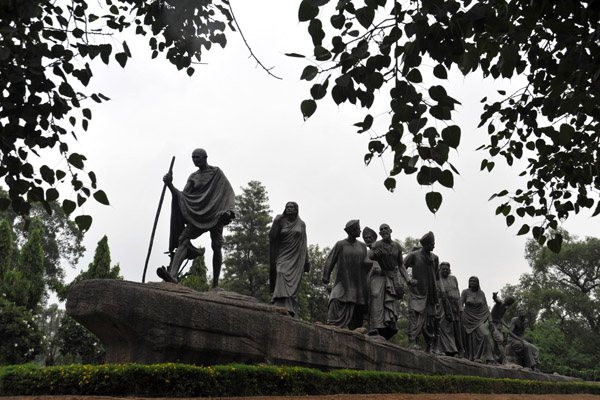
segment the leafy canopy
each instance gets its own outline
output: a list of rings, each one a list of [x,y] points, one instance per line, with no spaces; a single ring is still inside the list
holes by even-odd
[[[148,42],[154,59],[161,52],[179,70],[185,69],[190,76],[194,73],[193,62],[200,61],[202,49],[210,49],[213,43],[224,47],[226,43],[224,32],[228,23],[233,30],[227,0],[161,0],[155,1],[133,0],[103,0],[96,2],[85,0],[58,2],[50,0],[17,0],[0,2],[0,127],[0,175],[8,189],[8,198],[0,199],[0,211],[11,207],[17,214],[27,215],[33,203],[40,203],[48,213],[52,213],[51,203],[60,199],[59,184],[64,182],[71,186],[75,198],[62,200],[62,208],[68,216],[91,197],[103,204],[110,204],[106,195],[98,186],[95,172],[85,170],[86,156],[70,151],[69,140],[88,128],[92,115],[90,102],[100,103],[110,99],[101,93],[86,93],[85,88],[93,78],[92,61],[97,58],[107,65],[115,61],[124,68],[132,55],[126,42],[118,40],[121,33],[130,28],[140,35],[152,34]],[[46,153],[60,155],[65,161],[60,168],[43,164]],[[88,215],[79,215],[74,220],[81,230],[88,230],[93,218]]]
[[[575,238],[565,231],[561,231],[564,242],[560,253],[556,254],[543,247],[534,238],[527,241],[525,253],[532,272],[521,275],[519,285],[507,285],[503,290],[503,295],[510,294],[514,295],[518,302],[526,306],[529,320],[534,323],[534,344],[540,348],[540,356],[543,362],[542,369],[547,372],[561,371],[559,367],[570,367],[580,370],[595,369],[600,361],[600,239],[588,237],[584,239]],[[514,313],[514,309],[510,310],[507,314]]]
[[[384,184],[390,191],[396,188],[395,176],[416,174],[417,183],[432,187],[425,197],[429,210],[434,213],[440,209],[443,197],[438,187],[453,188],[456,171],[450,160],[461,141],[462,129],[451,121],[459,102],[443,87],[452,68],[466,75],[479,69],[485,78],[511,78],[520,74],[527,80],[526,86],[511,93],[500,92],[501,101],[482,100],[484,107],[479,127],[487,125],[487,141],[478,149],[487,153],[481,164],[481,170],[492,171],[498,158],[512,166],[516,159],[526,165],[520,175],[527,177],[525,185],[513,192],[503,189],[491,196],[502,200],[496,211],[510,227],[518,218],[532,220],[533,227],[525,222],[518,231],[519,236],[530,232],[540,244],[546,243],[551,250],[559,251],[563,237],[548,230],[558,228],[558,221],[595,206],[594,216],[600,213],[598,194],[600,183],[599,100],[597,96],[600,80],[600,43],[597,29],[600,12],[600,3],[588,0],[576,1],[545,1],[532,3],[528,0],[418,0],[407,2],[380,0],[338,0],[301,0],[298,12],[299,21],[306,22],[314,47],[311,62],[302,72],[301,79],[315,82],[310,89],[310,98],[301,102],[301,111],[305,119],[314,114],[318,102],[329,93],[336,104],[351,103],[369,110],[384,89],[390,95],[386,114],[376,118],[387,118],[388,130],[376,133],[372,128],[376,117],[368,113],[356,125],[359,133],[368,132],[377,137],[369,141],[365,163],[386,152],[393,153],[393,165]],[[424,79],[432,72],[431,83]],[[305,57],[294,53],[289,56]]]

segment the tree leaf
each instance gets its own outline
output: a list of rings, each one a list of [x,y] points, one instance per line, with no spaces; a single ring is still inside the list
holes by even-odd
[[[298,18],[300,22],[308,21],[318,16],[319,11],[318,7],[314,7],[309,0],[303,0],[300,4],[298,12]]]
[[[406,79],[411,82],[416,83],[420,83],[423,81],[422,76],[420,72],[417,68],[414,68],[406,75]]]
[[[80,215],[76,217],[75,218],[75,222],[78,226],[79,230],[83,232],[88,231],[92,223],[92,217],[88,215]]]
[[[83,169],[84,165],[83,161],[85,157],[81,155],[76,153],[72,153],[68,158],[68,163],[79,169]]]
[[[300,79],[310,81],[316,77],[318,73],[318,68],[312,65],[307,65],[304,69],[301,75]]]
[[[517,235],[519,235],[519,236],[527,234],[530,230],[530,228],[528,224],[523,224],[519,231],[518,231]]]
[[[94,198],[100,203],[104,205],[110,205],[107,196],[103,190],[97,190],[93,195]]]
[[[120,53],[115,54],[115,58],[120,65],[120,66],[124,68],[127,62],[128,57],[126,53],[122,52]]]
[[[436,77],[439,79],[447,79],[447,71],[445,67],[443,65],[439,64],[434,68],[433,72],[435,77]]]
[[[66,215],[67,214],[68,215],[72,213],[76,208],[76,203],[70,200],[66,199],[64,199],[62,204],[62,208]]]
[[[304,100],[301,104],[301,110],[303,117],[305,121],[311,116],[313,115],[316,110],[317,106],[316,102],[312,99],[306,99],[308,100]]]
[[[369,28],[373,21],[375,16],[375,11],[374,9],[367,6],[366,6],[356,10],[355,15],[359,23],[365,28]]]
[[[391,192],[392,192],[395,190],[396,186],[396,182],[395,178],[389,177],[384,181],[384,184],[387,190]]]
[[[563,240],[562,235],[558,233],[556,233],[553,238],[547,241],[547,246],[551,251],[555,253],[559,253],[561,249]]]
[[[449,170],[443,170],[441,174],[438,179],[438,182],[442,185],[448,188],[453,188],[454,182],[453,173]]]
[[[435,214],[439,209],[441,206],[443,197],[442,197],[441,193],[432,191],[433,192],[428,192],[425,197],[427,206],[431,212]]]
[[[460,144],[461,132],[460,128],[456,125],[452,125],[447,127],[442,130],[442,138],[447,145],[453,148],[457,148]]]

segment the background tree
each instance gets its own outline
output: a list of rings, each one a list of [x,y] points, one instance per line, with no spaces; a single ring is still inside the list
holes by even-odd
[[[59,308],[58,304],[51,304],[50,306],[43,308],[36,317],[36,321],[40,329],[43,334],[42,347],[40,354],[41,358],[39,362],[47,366],[55,365],[60,359],[60,351],[56,338],[63,316],[64,318],[65,313],[64,309]]]
[[[93,60],[98,58],[107,65],[113,60],[124,68],[131,54],[123,35],[127,29],[139,35],[151,34],[148,42],[154,59],[161,52],[178,70],[185,69],[188,75],[194,74],[193,62],[200,61],[202,48],[209,50],[214,43],[224,47],[226,43],[224,32],[228,24],[233,31],[227,0],[198,1],[194,0],[164,0],[152,2],[141,0],[108,0],[97,2],[78,0],[66,3],[42,0],[38,1],[10,1],[0,3],[0,29],[3,33],[0,37],[0,97],[3,105],[0,109],[0,135],[3,139],[0,145],[0,174],[8,188],[8,199],[0,199],[0,209],[6,209],[10,205],[17,214],[26,215],[30,210],[32,203],[40,203],[50,214],[52,210],[50,203],[59,199],[58,183],[69,182],[76,196],[76,201],[68,199],[62,200],[62,210],[69,215],[91,197],[103,204],[109,204],[106,194],[98,188],[95,174],[91,171],[85,172],[85,156],[70,151],[66,138],[87,130],[92,114],[89,103],[110,100],[101,93],[84,93],[93,76],[92,70]],[[47,165],[35,166],[27,159],[30,154],[41,155],[51,151],[65,159],[64,167],[54,168]],[[81,230],[88,230],[93,218],[88,215],[79,215],[74,220]]]
[[[315,323],[315,322],[326,323],[327,318],[329,294],[328,287],[322,283],[323,269],[331,248],[326,247],[322,249],[317,245],[308,245],[308,254],[310,265],[310,272],[303,274],[302,280],[299,292],[299,303],[298,318],[308,322]],[[336,278],[333,274],[332,281]],[[332,273],[335,274],[337,270]]]
[[[93,364],[99,364],[104,362],[105,356],[105,351],[100,341],[95,335],[78,323],[67,314],[61,320],[59,328],[55,338],[57,345],[60,350],[60,361],[64,364],[76,363]]]
[[[105,352],[103,347],[99,340],[94,334],[70,317],[66,315],[60,320],[60,325],[58,331],[54,340],[58,347],[62,363],[67,362],[100,363],[104,361]],[[116,279],[121,280],[124,278],[119,275],[120,269],[118,264],[112,267],[110,253],[107,236],[105,234],[98,243],[95,252],[93,262],[89,264],[87,270],[83,271],[75,278],[71,284],[89,279]]]
[[[42,243],[44,255],[45,282],[49,288],[57,293],[64,289],[64,278],[65,274],[64,265],[76,266],[86,250],[82,243],[84,234],[78,229],[76,224],[64,213],[58,202],[51,202],[50,206],[53,212],[49,215],[40,204],[34,204],[26,217],[18,216],[11,208],[0,212],[0,218],[5,218],[14,231],[13,240],[13,248],[18,249],[22,248],[29,238],[33,230],[43,228]],[[0,190],[0,201],[7,198],[6,192]],[[18,252],[13,252],[13,262],[17,262]]]
[[[422,247],[420,243],[420,239],[409,236],[407,236],[403,241],[399,241],[402,247],[403,253],[404,256],[409,253],[418,249]]]
[[[205,263],[204,256],[202,256],[194,259],[190,268],[188,272],[184,274],[183,278],[180,283],[185,286],[198,291],[209,291],[210,287],[207,276],[208,270]]]
[[[0,277],[3,277],[5,272],[9,270],[12,261],[13,247],[13,237],[11,225],[10,226],[9,222],[4,218],[0,224]]]
[[[27,294],[26,307],[36,314],[39,310],[46,294],[44,276],[44,255],[41,242],[41,238],[43,234],[43,228],[38,228],[33,231],[29,239],[20,251],[18,262],[18,267],[23,279],[27,282],[28,289]]]
[[[228,228],[231,234],[226,236],[224,245],[225,255],[224,263],[225,267],[222,285],[225,289],[254,297],[263,302],[270,302],[269,283],[269,241],[268,236],[271,220],[267,190],[259,181],[250,181],[247,187],[242,187],[242,194],[236,196],[235,203],[235,218]]]
[[[564,240],[562,252],[556,254],[543,247],[536,240],[528,240],[525,255],[533,271],[521,276],[519,285],[506,285],[501,294],[513,294],[519,303],[524,304],[528,310],[528,318],[535,328],[529,335],[533,343],[540,348],[541,368],[544,372],[557,372],[573,375],[575,371],[596,370],[600,360],[600,239],[589,237],[581,240],[571,236],[568,232],[562,230],[561,234]],[[512,317],[514,310],[509,309],[506,318]]]
[[[524,223],[518,231],[519,236],[530,232],[540,244],[546,243],[554,251],[559,251],[562,241],[560,233],[547,231],[558,227],[558,221],[595,206],[594,216],[600,213],[598,194],[600,187],[600,142],[598,138],[598,117],[600,113],[600,100],[595,94],[600,84],[598,59],[600,47],[595,28],[600,21],[600,4],[589,0],[570,2],[543,2],[534,7],[527,0],[421,0],[406,2],[379,0],[354,1],[301,0],[297,17],[302,22],[308,22],[308,31],[314,46],[311,62],[302,72],[301,79],[315,82],[310,90],[311,97],[301,103],[301,112],[306,120],[317,110],[317,102],[329,93],[336,104],[351,103],[370,110],[379,98],[389,105],[383,113],[377,108],[377,120],[368,112],[356,125],[359,133],[368,132],[370,138],[365,163],[386,152],[393,153],[393,165],[384,184],[390,191],[396,188],[396,174],[416,174],[417,183],[431,187],[424,200],[432,213],[439,211],[443,197],[438,187],[452,188],[457,171],[451,162],[452,150],[460,146],[461,128],[451,121],[458,101],[449,94],[444,85],[451,69],[467,75],[479,70],[484,78],[511,78],[518,74],[526,80],[525,86],[510,93],[500,91],[483,98],[484,106],[480,126],[487,125],[488,138],[479,149],[488,152],[481,164],[481,170],[493,171],[497,157],[512,166],[516,160],[523,160],[525,185],[513,192],[500,190],[492,196],[502,200],[495,213],[505,217],[509,227],[519,218],[531,219],[534,226]]]
[[[32,361],[42,350],[42,339],[43,333],[38,327],[30,310],[23,306],[18,306],[3,297],[0,297],[0,338],[0,365],[11,365],[24,363]]]
[[[72,283],[78,282],[82,280],[91,279],[117,279],[121,280],[124,278],[119,275],[120,271],[120,268],[118,264],[112,267],[110,266],[111,262],[110,249],[108,243],[108,239],[105,234],[98,243],[95,252],[93,262],[88,265],[88,269],[80,272],[80,274],[74,279]]]

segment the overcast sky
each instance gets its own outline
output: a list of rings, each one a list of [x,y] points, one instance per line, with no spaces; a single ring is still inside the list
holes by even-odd
[[[91,90],[101,92],[113,100],[103,104],[90,104],[93,114],[89,132],[80,134],[76,149],[88,157],[87,168],[94,170],[111,203],[108,208],[90,200],[83,208],[84,213],[93,215],[94,223],[84,239],[88,252],[77,269],[68,271],[69,281],[92,260],[96,244],[105,233],[108,237],[113,264],[119,263],[125,280],[140,282],[164,175],[171,159],[175,155],[174,184],[181,190],[194,167],[190,157],[193,149],[201,147],[207,150],[209,164],[218,166],[224,171],[238,195],[251,179],[261,181],[268,191],[272,215],[281,213],[287,201],[298,201],[301,217],[307,224],[308,243],[326,247],[345,237],[343,227],[348,220],[360,219],[362,227],[368,226],[376,230],[381,223],[389,223],[394,238],[419,237],[430,230],[436,234],[436,255],[450,263],[462,289],[470,276],[477,275],[488,298],[506,284],[516,284],[520,275],[530,270],[523,256],[526,237],[516,237],[520,220],[510,229],[495,213],[498,202],[487,200],[492,194],[504,188],[514,187],[519,170],[500,166],[491,174],[478,171],[485,154],[474,150],[485,141],[486,129],[477,130],[483,96],[491,97],[496,89],[508,89],[516,82],[502,81],[483,81],[479,75],[467,79],[455,74],[451,77],[449,93],[463,103],[454,116],[462,131],[462,142],[458,152],[451,151],[452,162],[462,173],[455,178],[455,190],[434,187],[444,195],[442,207],[436,215],[429,213],[424,200],[429,188],[417,185],[414,175],[398,177],[397,190],[390,194],[382,184],[391,165],[390,158],[374,159],[369,167],[362,162],[371,133],[358,135],[353,124],[363,118],[364,111],[352,105],[336,106],[329,96],[320,102],[316,114],[304,123],[300,110],[300,101],[309,97],[310,83],[298,80],[306,61],[284,56],[288,52],[310,53],[310,40],[305,25],[297,22],[297,2],[274,0],[231,0],[236,16],[251,47],[265,65],[283,80],[276,80],[257,67],[239,36],[229,31],[227,48],[215,47],[207,53],[191,78],[161,58],[151,60],[146,38],[128,39],[133,56],[124,70],[116,63],[109,67],[96,63]],[[158,281],[155,271],[158,266],[167,264],[168,230],[170,195],[167,190],[146,281]],[[600,236],[598,219],[591,219],[589,212],[562,225],[572,233],[581,236]],[[210,238],[206,235],[194,243],[207,248],[207,260],[211,257]],[[376,124],[376,134],[384,133],[385,127]]]

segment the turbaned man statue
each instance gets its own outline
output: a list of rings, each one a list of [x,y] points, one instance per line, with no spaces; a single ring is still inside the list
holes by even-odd
[[[217,167],[208,165],[206,150],[198,148],[192,152],[192,160],[198,170],[190,175],[183,190],[179,191],[172,184],[173,177],[171,173],[167,173],[163,178],[164,183],[168,186],[172,195],[172,203],[169,248],[172,258],[169,268],[160,267],[157,272],[164,281],[177,283],[179,271],[183,262],[187,259],[193,259],[203,254],[205,249],[198,249],[191,244],[191,240],[195,239],[206,232],[210,232],[211,242],[211,247],[213,251],[213,276],[212,289],[218,288],[218,284],[222,262],[223,228],[235,217],[234,210],[235,195],[231,185],[223,172]]]

